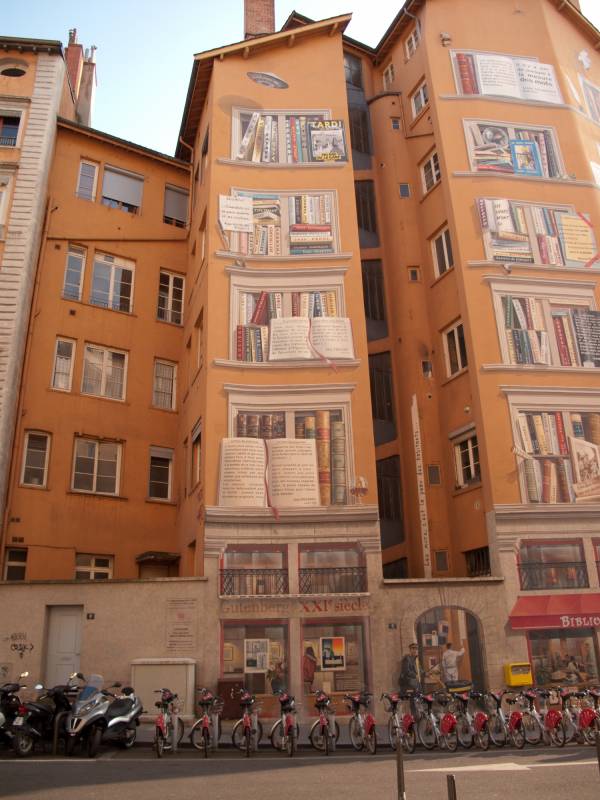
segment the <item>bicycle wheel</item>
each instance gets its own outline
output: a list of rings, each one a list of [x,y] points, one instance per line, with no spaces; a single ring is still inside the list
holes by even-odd
[[[208,758],[210,746],[210,734],[209,729],[203,727],[203,744],[204,758]]]
[[[426,716],[421,718],[418,723],[417,732],[421,743],[425,749],[432,750],[437,744],[437,737],[435,728],[430,718]]]
[[[181,718],[178,715],[177,720],[177,745],[179,745],[184,735],[185,727],[184,729],[184,724]]]
[[[456,732],[457,732],[458,742],[464,749],[469,749],[473,746],[474,742],[473,732],[469,721],[466,715],[461,714],[457,719]]]
[[[190,736],[189,736],[191,743],[195,749],[199,750],[203,750],[203,745],[202,720],[200,719],[195,722],[195,723],[190,732]]]
[[[513,746],[518,749],[523,749],[526,740],[525,737],[525,733],[522,725],[521,725],[512,729],[509,734],[510,740]]]
[[[240,750],[243,750],[245,744],[244,739],[244,733],[243,720],[239,719],[235,724],[232,731],[232,744]]]
[[[526,743],[532,745],[537,745],[541,742],[543,734],[541,725],[540,724],[536,717],[529,713],[524,713],[523,718],[523,729]]]
[[[458,746],[458,737],[457,732],[455,727],[454,729],[446,734],[442,734],[442,745],[450,752],[455,752]]]
[[[374,724],[370,731],[365,736],[366,749],[371,755],[375,755],[377,750],[377,742],[376,729]]]
[[[396,715],[392,714],[389,718],[387,727],[388,731],[388,741],[391,748],[395,751],[399,742],[401,738],[401,732],[400,728],[398,724]]]
[[[349,737],[353,748],[357,751],[362,751],[364,744],[360,723],[357,717],[353,716],[350,720],[349,725]]]
[[[490,742],[490,737],[487,722],[480,730],[475,733],[474,738],[476,744],[480,749],[488,751]]]
[[[161,730],[157,728],[155,734],[154,744],[156,756],[160,759],[163,755],[164,751],[164,736]]]
[[[492,742],[496,747],[503,747],[507,742],[507,732],[505,724],[502,719],[497,713],[490,718],[488,725],[489,735]]]
[[[321,725],[320,720],[316,720],[311,727],[309,734],[309,742],[314,749],[320,752],[324,752],[326,749],[326,739],[328,738],[324,732],[328,730],[326,727]]]
[[[415,727],[413,726],[408,730],[402,730],[400,736],[400,740],[404,749],[407,753],[412,753],[415,751],[416,743],[416,736]]]
[[[331,722],[328,727],[329,739],[329,748],[331,752],[335,752],[337,744],[340,734],[340,728],[337,722],[338,721],[334,721],[334,725],[332,729]]]
[[[550,737],[552,744],[558,747],[564,747],[566,743],[567,739],[567,729],[566,724],[563,717],[556,726],[550,730]]]
[[[277,750],[282,750],[283,736],[283,724],[280,718],[274,725],[271,730],[269,737],[272,747]]]

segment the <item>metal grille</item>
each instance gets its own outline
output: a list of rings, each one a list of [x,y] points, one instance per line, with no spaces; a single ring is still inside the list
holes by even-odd
[[[223,569],[221,573],[221,595],[272,595],[285,594],[289,593],[288,571],[283,569]]]
[[[478,577],[491,575],[491,571],[489,553],[488,547],[483,547],[464,552],[467,565],[467,573],[469,577]]]
[[[585,588],[589,586],[587,570],[585,562],[565,562],[553,564],[538,562],[520,563],[519,568],[522,590],[574,588]]]
[[[365,567],[341,567],[337,568],[300,568],[299,573],[299,588],[301,594],[344,593],[363,592],[367,591],[367,576]]]

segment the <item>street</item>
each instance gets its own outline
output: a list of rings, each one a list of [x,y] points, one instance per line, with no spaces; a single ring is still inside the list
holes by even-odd
[[[69,759],[37,755],[30,759],[17,760],[5,753],[0,753],[0,795],[4,798],[43,798],[47,800],[181,800],[204,797],[210,800],[304,800],[308,797],[334,796],[370,800],[397,800],[395,755],[385,747],[374,757],[342,748],[329,758],[304,748],[292,759],[265,747],[248,759],[230,748],[224,748],[206,760],[197,752],[187,747],[158,760],[150,746],[141,745],[128,752],[105,749],[95,761],[80,757]],[[580,800],[597,800],[600,795],[600,776],[594,748],[570,747],[561,750],[543,747],[538,749],[473,751],[451,754],[419,752],[405,758],[407,800],[448,800],[446,775],[451,772],[456,776],[457,800],[470,800],[483,797],[493,800],[539,800],[573,798]]]

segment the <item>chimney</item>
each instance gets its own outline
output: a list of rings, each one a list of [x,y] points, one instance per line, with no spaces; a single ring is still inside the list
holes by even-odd
[[[79,90],[76,105],[76,115],[78,122],[87,126],[91,126],[91,120],[96,84],[96,67],[95,58],[96,46],[92,46],[90,51],[86,50],[85,57],[82,66],[82,71]]]
[[[244,38],[246,39],[273,33],[275,30],[275,21],[274,0],[244,0]]]
[[[65,52],[66,64],[70,83],[76,98],[78,95],[82,72],[83,60],[83,48],[77,41],[77,28],[69,29],[69,42]]]

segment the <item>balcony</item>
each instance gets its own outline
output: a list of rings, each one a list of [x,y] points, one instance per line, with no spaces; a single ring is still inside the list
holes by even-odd
[[[299,573],[299,590],[301,594],[348,593],[367,592],[367,580],[366,567],[355,567],[323,568],[300,568]]]
[[[269,595],[280,595],[289,593],[288,573],[287,569],[222,569],[221,574],[221,596],[229,596],[250,595],[254,596]]]
[[[551,590],[571,588],[587,588],[589,584],[586,565],[584,561],[564,562],[554,564],[537,562],[520,563],[519,570],[522,591],[531,590],[547,589]]]

